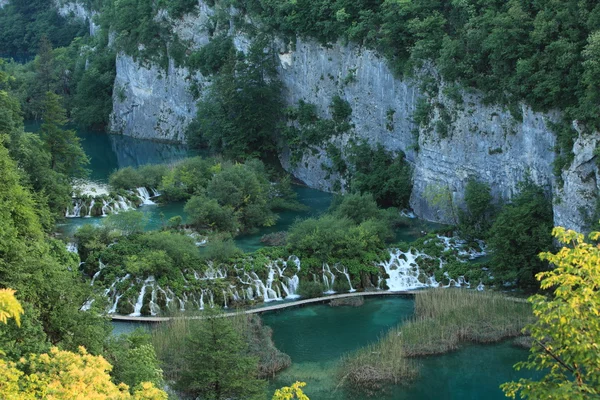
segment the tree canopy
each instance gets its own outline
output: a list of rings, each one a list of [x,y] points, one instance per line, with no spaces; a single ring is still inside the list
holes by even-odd
[[[584,235],[558,227],[553,230],[554,237],[564,246],[555,254],[548,252],[540,254],[541,258],[551,263],[554,269],[540,273],[536,276],[542,290],[550,291],[550,294],[537,294],[530,298],[537,321],[525,329],[533,338],[529,359],[516,365],[516,369],[529,369],[541,371],[543,375],[540,379],[523,379],[501,385],[507,397],[530,399],[547,398],[571,400],[597,398],[600,394],[600,315],[600,247],[597,243],[600,238],[600,232],[594,232],[589,235],[590,243],[585,241]]]

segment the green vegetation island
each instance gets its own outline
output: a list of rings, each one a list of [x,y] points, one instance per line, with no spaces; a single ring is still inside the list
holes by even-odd
[[[0,0],[0,399],[260,400],[457,399],[600,399],[600,4],[594,1],[275,0]]]

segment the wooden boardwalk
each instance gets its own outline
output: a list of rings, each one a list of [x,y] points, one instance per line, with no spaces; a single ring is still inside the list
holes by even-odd
[[[337,294],[302,300],[291,302],[278,302],[278,304],[244,310],[235,312],[228,312],[223,314],[223,316],[231,316],[243,314],[255,314],[295,307],[311,304],[332,301],[330,300],[362,296],[366,297],[379,296],[413,296],[417,291],[386,291],[358,292]],[[169,317],[143,316],[137,317],[133,316],[113,314],[109,316],[115,321],[142,322],[164,322],[176,318],[200,319],[204,317],[199,315],[190,317]]]

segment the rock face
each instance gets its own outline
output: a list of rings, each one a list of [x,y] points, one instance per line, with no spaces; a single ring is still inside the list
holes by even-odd
[[[293,52],[284,44],[280,50],[280,75],[285,87],[285,100],[291,105],[303,100],[317,105],[323,117],[328,117],[331,100],[335,94],[348,101],[353,110],[351,118],[354,128],[351,134],[331,139],[336,146],[343,148],[350,135],[367,140],[371,144],[381,143],[389,151],[403,151],[414,168],[414,186],[411,198],[411,206],[417,216],[433,221],[454,222],[457,208],[462,206],[464,189],[470,177],[489,183],[496,198],[510,199],[517,189],[518,183],[527,177],[546,188],[553,196],[555,224],[583,231],[588,225],[586,218],[595,207],[598,196],[600,178],[593,151],[600,141],[600,134],[581,136],[574,145],[575,162],[561,175],[565,185],[560,185],[553,172],[555,136],[549,127],[549,122],[559,120],[559,113],[535,113],[526,106],[511,113],[499,106],[484,105],[480,94],[459,90],[462,102],[455,95],[450,98],[444,82],[430,68],[428,76],[434,76],[438,90],[427,94],[421,91],[419,81],[396,78],[388,67],[385,59],[375,52],[353,45],[333,44],[326,48],[313,41],[297,40]],[[195,114],[195,100],[190,93],[191,86],[208,83],[198,74],[192,76],[185,68],[175,68],[172,61],[167,72],[154,65],[141,65],[125,54],[118,54],[112,125],[113,130],[136,137],[183,142],[185,129]],[[289,151],[284,149],[279,156],[284,167],[311,187],[331,191],[338,177],[332,176],[322,168],[331,164],[324,149],[305,155],[299,164],[291,165]],[[174,30],[183,38],[201,46],[209,41],[204,22],[212,10],[201,2],[199,17],[185,16]],[[419,98],[425,98],[432,110],[428,123],[417,126],[413,121],[413,114]],[[238,35],[233,38],[239,50],[247,46],[247,40]],[[445,205],[431,199],[436,195],[447,200]]]
[[[129,56],[123,53],[119,53],[116,62],[116,76],[114,88],[113,107],[110,126],[112,131],[139,138],[176,142],[185,142],[185,130],[196,114],[196,102],[190,90],[192,78],[187,69],[176,67],[173,61],[169,61],[169,66],[167,71],[154,64],[143,64],[139,63]],[[203,81],[202,77],[198,74],[195,81]]]
[[[89,30],[90,36],[94,36],[97,32],[99,28],[93,21],[94,16],[98,13],[94,11],[87,10],[84,4],[78,1],[68,1],[64,2],[59,0],[54,0],[55,5],[59,14],[64,17],[72,17],[83,21],[89,23],[90,31]],[[2,1],[8,2],[8,0],[0,0],[0,9],[2,6]]]

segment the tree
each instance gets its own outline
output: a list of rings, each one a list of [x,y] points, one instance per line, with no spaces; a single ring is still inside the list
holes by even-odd
[[[281,85],[277,77],[274,51],[264,52],[268,42],[257,39],[251,46],[248,56],[231,52],[211,86],[208,93],[198,104],[198,112],[196,121],[188,132],[190,142],[197,146],[207,143],[212,150],[222,153],[232,158],[241,159],[252,157],[267,157],[275,152],[274,136],[282,110]]]
[[[81,146],[80,140],[76,135],[75,131],[63,129],[68,120],[64,109],[60,104],[60,96],[47,91],[44,103],[44,109],[43,122],[41,128],[41,136],[51,156],[51,169],[64,174],[70,177],[84,177],[88,174],[85,166],[90,162]]]
[[[155,350],[151,342],[151,336],[140,328],[127,335],[121,335],[117,337],[112,337],[107,344],[107,359],[113,366],[112,374],[113,382],[122,382],[128,385],[132,389],[137,387],[144,382],[150,382],[159,388],[163,383],[163,373],[159,366],[159,362],[157,358]]]
[[[140,211],[132,210],[109,215],[103,222],[104,226],[111,230],[121,231],[125,236],[143,232],[148,222],[148,216]]]
[[[600,298],[600,245],[596,244],[600,236],[600,232],[592,232],[588,238],[596,243],[586,243],[583,235],[573,231],[558,227],[553,229],[553,236],[565,246],[555,254],[547,252],[540,254],[541,258],[551,263],[555,269],[540,273],[536,277],[542,290],[552,290],[552,296],[538,294],[529,298],[537,321],[523,331],[530,333],[534,341],[528,361],[519,363],[515,366],[517,370],[528,369],[542,371],[546,374],[539,380],[527,379],[502,384],[502,388],[508,397],[530,399],[546,398],[572,400],[596,398],[600,395]]]
[[[56,78],[54,75],[54,58],[52,44],[45,35],[41,38],[37,57],[35,63],[39,85],[39,86],[43,93],[49,92],[54,86]]]
[[[488,243],[492,254],[492,259],[490,263],[494,277],[500,285],[505,282],[513,283],[520,287],[532,289],[538,286],[534,276],[539,272],[547,268],[547,264],[538,258],[538,253],[552,249],[552,238],[551,234],[553,223],[552,207],[543,190],[529,181],[521,184],[521,192],[508,204],[501,210],[490,231]]]
[[[301,387],[307,386],[305,382],[299,382],[297,381],[289,387],[282,387],[281,389],[277,389],[274,394],[272,400],[291,400],[295,399],[302,400],[309,400],[308,396],[305,395]]]
[[[13,318],[18,326],[22,325],[21,324],[21,316],[24,311],[21,305],[14,295],[15,291],[11,289],[0,289],[0,323],[6,324],[10,318]]]
[[[54,346],[48,353],[40,354],[31,354],[26,358],[21,358],[17,363],[0,359],[0,396],[7,400],[33,400],[41,398],[58,398],[66,400],[74,400],[82,398],[108,398],[118,400],[167,400],[166,393],[158,389],[150,382],[142,382],[135,390],[133,397],[129,394],[127,385],[123,384],[116,385],[111,382],[109,373],[112,367],[103,357],[90,355],[82,346],[77,353],[60,350]],[[14,318],[19,326],[23,308],[14,295],[14,291],[10,289],[0,289],[0,323],[6,324],[9,318]]]
[[[264,381],[257,378],[258,370],[258,358],[249,356],[247,352],[247,345],[242,334],[236,328],[233,318],[220,315],[217,310],[207,311],[206,317],[195,324],[190,328],[191,332],[186,341],[187,366],[177,383],[177,388],[194,396],[209,400],[221,400],[233,398],[254,399],[259,399],[263,397]]]
[[[66,349],[75,349],[80,345],[84,345],[93,353],[101,352],[109,327],[100,315],[78,311],[80,307],[90,294],[90,286],[83,283],[78,268],[78,258],[66,250],[64,243],[45,236],[39,215],[47,213],[46,205],[42,202],[37,201],[29,190],[21,185],[21,175],[4,146],[0,146],[0,226],[0,287],[10,287],[15,289],[26,308],[33,307],[37,312],[27,319],[27,329],[23,331],[32,337],[20,337],[13,334],[14,327],[7,325],[0,325],[0,336],[2,343],[29,343],[38,339],[45,340],[38,330],[41,326],[50,344],[59,345]],[[17,356],[19,352],[11,350],[11,354]]]
[[[466,208],[465,210],[461,209],[458,210],[459,225],[463,235],[480,238],[484,237],[490,227],[491,207],[492,198],[491,193],[490,186],[471,178],[466,185],[464,197]]]

